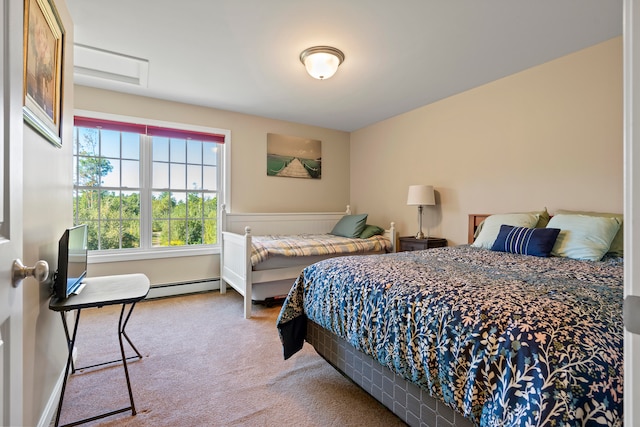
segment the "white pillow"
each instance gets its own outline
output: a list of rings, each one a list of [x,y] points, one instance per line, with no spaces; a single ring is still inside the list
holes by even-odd
[[[558,214],[551,218],[547,226],[549,228],[557,228],[561,229],[551,252],[552,256],[564,257],[581,260],[599,261],[608,251],[615,236],[620,227],[620,223],[616,217],[599,217],[584,215]]]
[[[520,227],[534,228],[536,225],[540,216],[539,214],[525,213],[514,213],[512,214],[497,214],[487,217],[484,221],[480,233],[474,241],[471,246],[491,249],[499,233],[501,224]]]

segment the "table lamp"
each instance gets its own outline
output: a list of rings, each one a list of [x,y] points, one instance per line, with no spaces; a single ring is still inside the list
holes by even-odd
[[[428,205],[435,205],[435,195],[433,186],[427,185],[410,185],[408,190],[407,205],[417,205],[418,207],[419,230],[415,237],[417,239],[424,239],[425,235],[422,231],[422,218],[423,206]]]

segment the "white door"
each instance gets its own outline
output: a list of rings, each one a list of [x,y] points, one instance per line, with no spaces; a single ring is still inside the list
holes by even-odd
[[[23,0],[3,0],[0,10],[0,87],[1,102],[0,107],[0,335],[0,424],[7,426],[22,426],[23,396],[22,379],[23,375],[22,356],[23,349],[22,312],[22,286],[14,288],[11,283],[11,269],[14,259],[21,258],[22,252],[22,140],[23,126],[21,106],[22,102],[22,17]]]
[[[640,225],[638,221],[640,217],[640,52],[640,3],[636,0],[624,0],[624,52],[624,108],[625,206],[624,236],[625,242],[625,299],[633,299],[637,302],[640,297]],[[638,404],[640,397],[640,334],[637,330],[637,324],[640,313],[636,306],[628,314],[635,318],[634,333],[626,328],[624,339],[624,420],[625,426],[640,427],[640,408]]]

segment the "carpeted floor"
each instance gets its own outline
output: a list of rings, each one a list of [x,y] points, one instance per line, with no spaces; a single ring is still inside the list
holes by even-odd
[[[107,426],[404,426],[402,421],[335,370],[308,345],[291,359],[284,361],[275,323],[280,308],[254,305],[252,319],[246,320],[242,318],[242,298],[232,290],[224,294],[214,292],[140,302],[136,307],[127,328],[127,333],[143,356],[143,360],[130,362],[129,367],[137,415],[127,412],[87,424]],[[70,378],[60,421],[64,424],[128,405],[128,397],[122,365],[80,370]],[[78,367],[118,358],[117,326],[119,307],[97,308],[82,311],[77,341]]]

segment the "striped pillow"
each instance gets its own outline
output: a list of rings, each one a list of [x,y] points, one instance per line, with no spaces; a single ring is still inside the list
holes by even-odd
[[[508,225],[501,225],[499,233],[491,249],[495,251],[507,252],[511,253],[544,257],[549,257],[561,229],[555,228],[536,228],[516,227]]]

